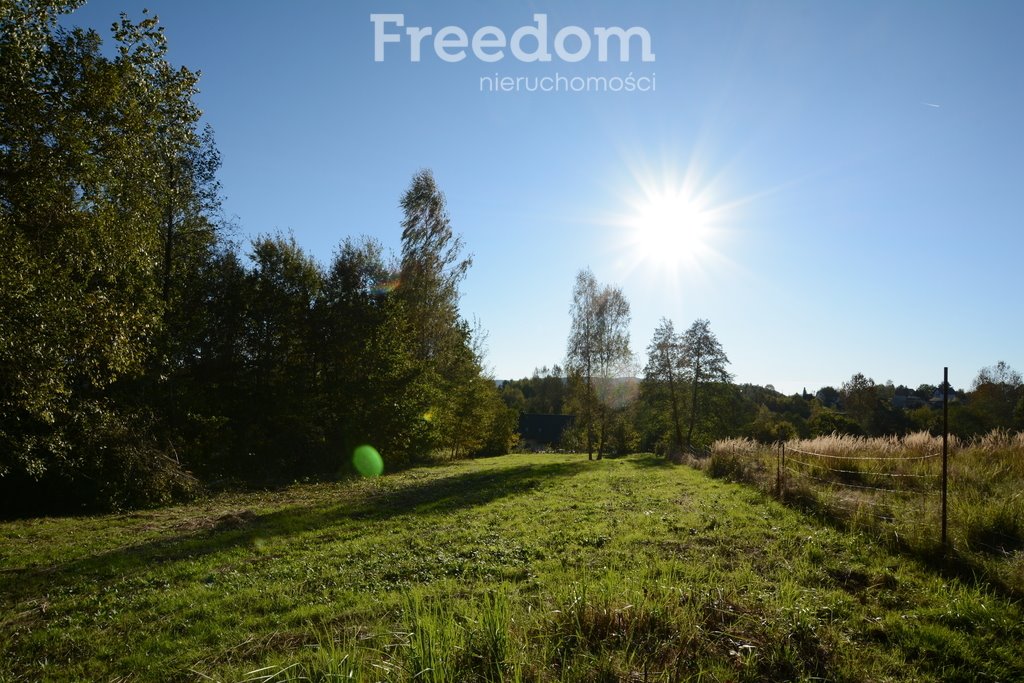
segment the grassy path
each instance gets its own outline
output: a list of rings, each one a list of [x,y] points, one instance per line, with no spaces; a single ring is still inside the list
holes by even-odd
[[[645,455],[590,463],[576,455],[518,455],[415,470],[374,480],[293,487],[279,492],[225,495],[191,506],[115,516],[0,522],[0,680],[326,680],[351,674],[351,680],[811,680],[1023,680],[1023,610],[981,587],[961,583],[876,547],[871,539],[825,527],[754,492]]]

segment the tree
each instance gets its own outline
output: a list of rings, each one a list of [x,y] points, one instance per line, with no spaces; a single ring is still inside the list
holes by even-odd
[[[249,407],[241,417],[247,423],[251,441],[250,448],[260,456],[261,463],[250,463],[251,468],[261,465],[264,474],[277,475],[284,472],[308,472],[317,469],[316,457],[321,453],[324,439],[323,426],[319,413],[321,385],[318,379],[320,346],[316,343],[314,311],[324,287],[324,275],[319,265],[299,247],[292,237],[274,236],[254,240],[250,257],[254,266],[247,277],[248,311],[245,344],[247,359],[246,391]]]
[[[421,170],[416,174],[401,201],[403,213],[401,267],[398,294],[405,303],[418,343],[417,355],[422,359],[435,361],[442,366],[447,362],[445,355],[456,345],[465,341],[459,331],[459,286],[472,263],[472,257],[462,257],[463,242],[452,230],[444,196],[437,186],[431,170]]]
[[[251,396],[248,386],[252,356],[249,342],[252,296],[251,280],[241,256],[232,246],[221,245],[181,294],[189,311],[190,339],[178,338],[183,351],[173,381],[173,392],[161,392],[165,400],[164,411],[179,416],[174,435],[184,461],[191,467],[207,476],[220,478],[253,471],[252,444],[244,427],[251,418]]]
[[[840,392],[845,410],[849,417],[856,422],[864,433],[871,433],[870,425],[873,415],[878,409],[880,401],[874,380],[858,372],[851,376],[850,380],[843,383]]]
[[[904,433],[912,423],[903,412],[892,407],[891,399],[894,389],[891,384],[879,385],[861,373],[856,373],[843,385],[840,391],[847,416],[857,424],[865,435],[876,436]]]
[[[660,402],[662,393],[669,407],[668,420],[672,439],[668,449],[670,455],[681,451],[684,443],[682,428],[682,398],[683,347],[681,337],[676,334],[671,320],[663,318],[656,329],[648,350],[648,362],[644,370],[643,392],[648,399]]]
[[[767,444],[787,441],[797,436],[797,428],[792,422],[785,419],[780,415],[772,411],[766,406],[762,404],[758,409],[755,419],[747,426],[746,430],[749,436],[758,442]]]
[[[623,391],[629,387],[622,382],[633,371],[631,365],[633,356],[629,346],[629,333],[630,307],[620,288],[609,286],[600,287],[591,271],[587,269],[578,272],[573,291],[573,300],[570,310],[572,319],[565,366],[570,376],[570,389],[579,411],[580,426],[584,431],[589,460],[593,458],[595,437],[597,441],[597,458],[601,460],[607,442],[609,422],[609,407],[614,403],[623,401]]]
[[[710,330],[710,321],[698,318],[682,336],[682,366],[691,385],[690,417],[686,439],[686,446],[692,449],[694,431],[701,413],[702,399],[708,396],[707,386],[715,382],[728,383],[732,377],[726,370],[729,360],[717,338]]]
[[[814,397],[825,407],[835,409],[841,404],[841,396],[838,390],[830,386],[820,388]]]
[[[330,453],[349,454],[359,445],[369,443],[379,450],[389,469],[408,465],[427,451],[430,445],[428,417],[431,405],[431,392],[423,363],[415,355],[414,334],[403,303],[391,286],[397,277],[394,268],[384,262],[380,245],[371,239],[346,240],[333,260],[317,310],[320,329],[321,368],[324,391],[324,411]]]
[[[532,377],[506,381],[502,387],[502,397],[506,404],[518,412],[540,414],[562,414],[566,391],[566,379],[561,368],[556,364],[552,367],[535,368]]]
[[[463,242],[452,230],[444,196],[429,169],[416,173],[401,201],[403,211],[401,273],[397,294],[402,301],[413,333],[415,357],[423,364],[432,392],[430,425],[434,448],[442,450],[452,457],[462,457],[480,450],[488,441],[494,422],[505,409],[493,381],[483,370],[483,333],[477,329],[475,333],[459,314],[459,286],[472,262],[471,257],[463,257]]]
[[[976,389],[980,386],[986,384],[993,384],[1013,390],[1020,388],[1024,380],[1019,372],[1011,367],[1003,361],[999,361],[995,365],[982,368],[979,372],[973,383],[972,388]]]
[[[105,504],[119,504],[128,488],[134,500],[142,500],[147,483],[107,481],[108,475],[131,471],[129,460],[154,473],[167,463],[152,442],[151,410],[137,393],[119,390],[147,372],[164,325],[161,269],[161,220],[168,188],[161,142],[172,137],[183,142],[175,152],[186,156],[195,151],[194,118],[180,115],[192,108],[192,72],[172,70],[166,60],[166,45],[153,17],[134,24],[123,18],[115,28],[116,54],[107,58],[97,32],[59,29],[56,19],[82,3],[51,0],[25,0],[0,3],[0,238],[5,248],[0,277],[0,471],[36,483],[49,475],[65,483],[75,499],[89,487],[75,484],[104,479]],[[162,80],[158,74],[178,74]]]
[[[970,397],[969,410],[975,414],[980,424],[984,425],[984,431],[1000,428],[1004,429],[1014,427],[1020,424],[1015,413],[1019,401],[1024,400],[1024,382],[1020,373],[1004,362],[1000,361],[994,365],[981,368],[972,385],[973,390]]]
[[[808,426],[812,436],[827,436],[833,434],[840,434],[857,435],[862,433],[860,425],[845,415],[833,409],[819,405],[812,408],[811,416],[808,422]]]

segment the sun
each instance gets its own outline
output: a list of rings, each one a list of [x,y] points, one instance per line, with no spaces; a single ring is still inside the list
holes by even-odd
[[[629,233],[627,239],[637,258],[643,262],[663,268],[698,262],[707,249],[711,231],[710,217],[697,201],[678,190],[660,190],[655,192],[647,192],[642,200],[635,207],[634,214],[627,226]]]
[[[725,171],[711,173],[694,152],[684,159],[677,155],[667,156],[658,163],[633,156],[626,152],[620,172],[607,180],[608,199],[612,202],[598,220],[606,226],[606,245],[615,268],[625,279],[635,279],[661,296],[681,296],[694,291],[693,286],[703,286],[735,273],[737,268],[728,255],[738,234],[738,210],[749,200],[731,198]]]
[[[645,271],[652,276],[680,276],[686,273],[697,274],[707,268],[715,258],[714,243],[718,230],[716,209],[705,204],[701,197],[690,191],[686,184],[679,184],[667,180],[659,183],[648,182],[641,185],[638,193],[626,200],[630,210],[618,220],[623,258],[630,263],[630,269]]]

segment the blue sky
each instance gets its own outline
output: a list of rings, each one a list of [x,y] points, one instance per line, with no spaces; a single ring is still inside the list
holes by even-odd
[[[573,279],[580,268],[590,267],[600,282],[618,284],[632,305],[632,344],[641,361],[659,318],[670,317],[681,330],[706,317],[730,358],[737,381],[772,385],[787,393],[839,384],[859,371],[881,382],[938,384],[947,364],[954,387],[969,385],[979,368],[1001,360],[1024,370],[1022,291],[1024,152],[1023,4],[1016,2],[751,2],[698,0],[450,2],[299,0],[287,3],[184,0],[92,0],[65,22],[96,27],[105,35],[121,10],[138,19],[147,6],[166,28],[172,62],[203,71],[199,101],[222,152],[226,207],[246,235],[290,230],[302,246],[325,263],[344,236],[367,234],[397,251],[400,237],[398,201],[417,169],[432,168],[475,263],[464,285],[462,312],[489,332],[487,361],[498,378],[518,378],[563,360]],[[508,35],[546,14],[550,52],[562,27],[640,27],[649,32],[655,61],[643,62],[637,43],[629,61],[598,61],[596,44],[583,62],[521,63],[508,49],[500,62],[439,60],[428,36],[420,62],[410,61],[409,40],[385,45],[384,61],[375,62],[373,13],[404,14],[405,26],[460,27],[469,35],[492,24]],[[648,77],[655,87],[645,92],[482,92],[481,77],[511,77]],[[650,222],[667,221],[663,232],[648,230]]]

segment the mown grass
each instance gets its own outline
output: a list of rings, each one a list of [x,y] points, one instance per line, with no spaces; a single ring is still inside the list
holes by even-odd
[[[848,526],[875,534],[893,546],[942,561],[947,567],[975,575],[1016,598],[1024,596],[1024,434],[997,431],[969,442],[950,437],[947,511],[947,547],[941,546],[941,438],[922,432],[903,437],[867,438],[836,435],[786,443],[787,467],[781,467],[779,446],[765,446],[745,438],[718,441],[703,468],[714,476],[755,484],[758,488],[825,515]]]
[[[117,516],[19,521],[0,524],[0,651],[0,680],[434,681],[963,680],[1024,678],[1023,621],[1020,606],[975,581],[944,577],[923,563],[887,550],[869,534],[827,526],[750,488],[708,478],[702,473],[645,455],[591,462],[572,455],[516,455],[415,470],[374,480],[299,486],[271,493],[220,496],[200,504]]]

